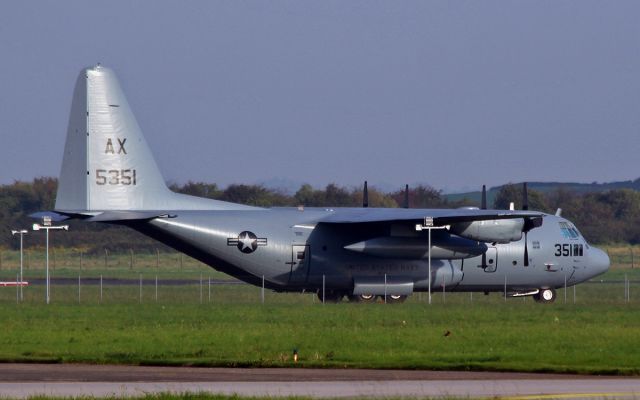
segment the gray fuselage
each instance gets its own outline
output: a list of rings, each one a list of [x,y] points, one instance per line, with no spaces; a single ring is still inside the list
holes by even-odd
[[[345,249],[350,244],[380,237],[427,243],[427,232],[406,229],[406,223],[331,224],[315,222],[331,214],[351,209],[320,209],[272,208],[265,209],[222,211],[181,211],[173,218],[157,218],[145,223],[137,222],[128,225],[235,277],[259,285],[264,277],[266,286],[279,291],[318,291],[324,283],[326,288],[352,293],[358,282],[386,283],[390,289],[395,284],[412,286],[410,291],[427,291],[429,283],[429,262],[425,256],[413,253],[400,257],[390,249],[387,257],[382,250],[373,254]],[[541,288],[555,288],[580,283],[606,271],[609,265],[608,256],[599,249],[589,245],[570,222],[554,215],[544,215],[544,224],[527,233],[529,265],[523,266],[524,238],[506,244],[474,243],[482,250],[486,249],[485,266],[478,250],[473,256],[463,252],[458,258],[454,255],[446,259],[436,257],[436,245],[444,246],[455,237],[445,229],[432,232],[431,289],[452,291],[503,291],[506,287],[509,292],[524,292]],[[242,243],[242,232],[249,232],[256,237],[252,240],[245,233],[246,244]],[[572,228],[570,233],[560,225]]]

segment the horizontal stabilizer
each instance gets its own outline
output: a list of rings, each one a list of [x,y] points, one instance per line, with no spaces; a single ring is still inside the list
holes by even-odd
[[[69,216],[51,211],[41,211],[29,215],[29,217],[33,218],[34,219],[43,219],[48,217],[52,222],[60,222],[66,220],[70,218]]]
[[[146,220],[157,218],[174,218],[175,216],[165,212],[151,211],[106,211],[86,220],[90,222],[116,222],[123,221]]]

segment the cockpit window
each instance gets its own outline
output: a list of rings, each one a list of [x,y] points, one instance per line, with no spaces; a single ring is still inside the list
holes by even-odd
[[[576,229],[568,223],[566,222],[559,222],[559,224],[562,236],[567,239],[576,239],[580,237],[580,235]]]

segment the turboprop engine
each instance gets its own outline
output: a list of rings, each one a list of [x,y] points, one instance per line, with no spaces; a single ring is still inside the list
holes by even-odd
[[[495,220],[486,220],[451,224],[449,231],[461,237],[483,242],[500,243],[506,243],[521,240],[525,223],[525,219],[497,219]]]

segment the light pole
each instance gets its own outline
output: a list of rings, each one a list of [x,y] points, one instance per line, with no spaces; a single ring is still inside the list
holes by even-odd
[[[432,245],[431,236],[431,231],[434,229],[446,229],[446,226],[434,226],[434,222],[433,217],[424,217],[424,224],[416,224],[416,231],[420,231],[427,230],[428,232],[428,304],[431,304],[432,300],[431,291],[432,279],[431,256]]]
[[[12,235],[20,234],[20,275],[18,285],[20,285],[20,301],[23,301],[23,288],[22,288],[24,280],[23,279],[23,236],[28,233],[28,231],[24,229],[20,229],[22,230],[13,230],[11,231]]]
[[[51,223],[51,216],[43,216],[43,225],[37,224],[33,224],[33,231],[46,230],[46,304],[50,304],[50,290],[49,267],[49,230],[68,230],[68,225],[52,226]]]

